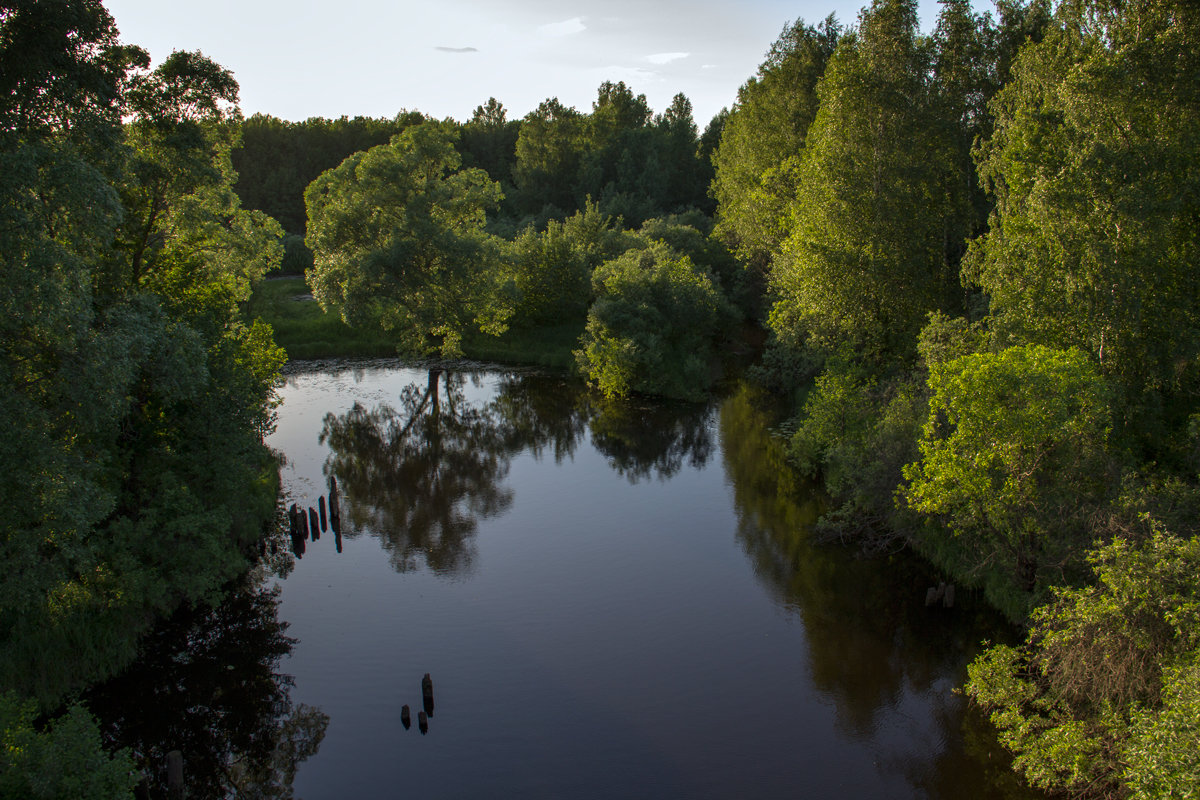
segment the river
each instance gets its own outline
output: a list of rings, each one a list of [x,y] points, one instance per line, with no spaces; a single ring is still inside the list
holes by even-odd
[[[561,377],[502,371],[450,372],[377,363],[293,373],[281,389],[277,428],[267,442],[284,455],[283,502],[319,510],[335,476],[341,527],[299,544],[281,530],[243,592],[215,612],[192,612],[153,639],[144,663],[89,700],[110,731],[158,764],[170,748],[183,752],[193,797],[233,792],[254,796],[479,798],[1007,798],[1024,797],[988,725],[954,691],[982,640],[1010,635],[971,593],[959,592],[954,608],[925,608],[926,588],[937,579],[921,564],[900,554],[870,559],[809,540],[819,501],[787,471],[767,400],[744,386],[706,405],[603,400]],[[140,722],[122,693],[157,691],[168,721]],[[419,722],[425,674],[433,684],[432,715]]]

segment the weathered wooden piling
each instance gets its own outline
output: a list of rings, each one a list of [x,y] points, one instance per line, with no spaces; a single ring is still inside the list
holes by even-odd
[[[434,706],[432,681],[429,673],[426,673],[422,679],[421,683],[423,703],[424,710],[429,716],[433,715]]]
[[[401,721],[403,726],[407,731],[411,726],[411,716],[410,707],[406,704],[401,707]]]
[[[167,765],[168,787],[171,796],[175,798],[182,798],[184,795],[184,766],[182,753],[178,750],[172,750],[167,753]]]
[[[319,499],[318,506],[320,525],[320,531],[323,533],[327,531],[326,501],[324,496],[320,496]]]
[[[337,533],[341,533],[341,522],[339,501],[336,494],[329,495],[329,509],[330,523],[333,530]]]
[[[428,732],[428,718],[425,711],[418,711],[418,726],[421,733],[424,734]]]
[[[317,512],[314,508],[310,507],[308,510],[308,518],[311,540],[315,542],[320,538],[320,533],[319,520]]]
[[[308,537],[308,528],[307,515],[297,504],[293,503],[289,511],[291,532],[292,552],[298,558],[302,557],[305,551],[305,542]]]

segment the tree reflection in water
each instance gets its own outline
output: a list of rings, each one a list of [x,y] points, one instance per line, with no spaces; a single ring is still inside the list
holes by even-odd
[[[384,403],[370,410],[358,403],[342,415],[327,414],[319,440],[331,449],[324,472],[337,478],[346,507],[347,536],[366,529],[380,538],[396,570],[403,572],[426,566],[436,574],[451,576],[470,571],[474,554],[473,535],[481,518],[505,512],[513,501],[513,492],[502,484],[514,455],[529,450],[537,459],[551,453],[557,463],[572,456],[590,426],[593,445],[607,457],[613,469],[633,482],[652,475],[668,478],[686,465],[703,467],[714,449],[709,406],[609,401],[588,394],[580,382],[517,374],[501,377],[490,402],[470,403],[465,394],[467,375],[432,369],[424,385],[413,383],[401,390],[396,408]]]
[[[343,525],[352,531],[371,530],[379,536],[396,570],[405,573],[423,563],[439,575],[453,575],[469,570],[473,557],[472,535],[480,517],[499,514],[512,504],[512,492],[499,483],[506,476],[514,447],[497,421],[494,404],[474,405],[465,400],[464,375],[432,369],[426,385],[410,384],[399,395],[399,410],[385,404],[369,410],[357,403],[343,415],[327,414],[319,439],[332,450],[324,470],[337,478],[344,493]]]
[[[592,397],[590,420],[593,446],[608,458],[611,467],[631,483],[653,476],[664,480],[676,474],[685,463],[694,468],[702,468],[711,456],[715,443],[709,425],[712,404],[656,402],[639,402],[635,399],[620,400]]]
[[[291,676],[278,673],[281,660],[291,652],[295,640],[285,635],[286,624],[278,620],[278,588],[265,588],[253,574],[218,607],[182,609],[143,640],[140,660],[118,677],[89,691],[84,699],[113,747],[129,747],[148,778],[142,796],[168,798],[167,754],[174,749],[183,754],[186,791],[188,797],[290,798],[297,765],[316,753],[330,719],[318,709],[290,702]]]
[[[881,769],[896,771],[924,796],[936,798],[1033,796],[1016,781],[1000,779],[1009,762],[992,735],[980,734],[988,723],[966,709],[964,700],[950,691],[965,678],[965,665],[983,638],[1005,631],[999,618],[965,598],[952,612],[924,608],[924,589],[938,580],[925,565],[902,555],[885,558],[858,558],[837,545],[814,546],[807,535],[821,511],[816,490],[800,498],[799,481],[787,464],[782,445],[768,430],[774,416],[765,397],[745,386],[721,406],[720,419],[722,457],[733,489],[738,523],[738,537],[760,580],[781,604],[803,619],[814,686],[834,701],[840,732],[851,740],[891,742],[891,730],[913,725],[901,708],[907,696],[919,696],[933,708],[931,724],[936,728],[929,742],[913,742],[882,760]],[[964,742],[962,752],[950,749],[946,742]]]

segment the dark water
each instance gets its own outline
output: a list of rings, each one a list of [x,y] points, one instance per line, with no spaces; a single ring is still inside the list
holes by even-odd
[[[339,797],[722,798],[996,798],[1021,796],[987,726],[953,693],[981,639],[1005,635],[996,620],[961,594],[956,609],[927,610],[923,600],[932,576],[906,558],[867,560],[807,541],[816,503],[798,492],[766,427],[773,420],[763,400],[745,388],[709,406],[604,402],[555,377],[493,373],[462,375],[391,367],[293,375],[282,390],[278,429],[268,442],[288,458],[283,475],[287,502],[316,508],[332,474],[339,482],[340,536],[328,529],[295,559],[282,535],[271,560],[279,577],[264,576],[220,609],[162,632],[159,661],[143,665],[132,682],[92,701],[109,725],[157,764],[169,748],[185,751],[194,796]],[[148,692],[164,671],[162,694],[174,721],[141,734],[123,692]],[[417,722],[423,674],[432,676],[435,703],[424,734]],[[410,729],[400,722],[405,703],[413,710]],[[184,730],[194,716],[205,733]]]

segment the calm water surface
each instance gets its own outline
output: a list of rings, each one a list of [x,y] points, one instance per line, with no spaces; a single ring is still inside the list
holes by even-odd
[[[746,388],[706,406],[599,400],[560,378],[496,372],[465,374],[392,367],[364,367],[291,375],[282,389],[277,429],[268,442],[285,455],[284,501],[315,509],[335,475],[340,487],[341,535],[329,529],[294,558],[281,534],[273,560],[277,575],[258,584],[255,625],[263,654],[250,656],[245,631],[229,638],[229,653],[212,655],[215,675],[259,674],[247,731],[204,746],[280,797],[291,783],[296,797],[565,798],[980,798],[1021,796],[987,727],[953,692],[980,640],[1004,634],[992,617],[964,597],[953,611],[923,607],[931,576],[905,558],[866,560],[807,540],[816,504],[796,491],[767,427],[773,419],[762,400]],[[435,706],[426,734],[417,730],[423,674],[432,676]],[[412,727],[400,723],[404,704],[412,708]],[[220,666],[241,654],[251,667]],[[181,638],[195,643],[195,620]]]

